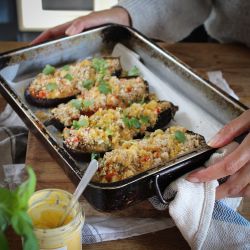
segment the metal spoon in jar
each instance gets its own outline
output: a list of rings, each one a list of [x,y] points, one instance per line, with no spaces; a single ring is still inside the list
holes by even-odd
[[[73,207],[78,200],[95,173],[97,171],[98,167],[98,161],[94,159],[93,158],[90,163],[85,172],[74,193],[72,196],[72,198],[67,207],[65,212],[62,217],[59,224],[58,223],[58,227],[62,225],[64,225],[63,224],[70,212]]]

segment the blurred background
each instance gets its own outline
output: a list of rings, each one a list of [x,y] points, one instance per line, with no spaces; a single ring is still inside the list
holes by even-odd
[[[76,0],[72,1],[68,0],[0,0],[0,41],[31,41],[41,32],[45,29],[73,19],[81,15],[85,15],[94,10],[99,10],[107,8],[117,3],[117,0],[111,0],[107,1],[99,0]],[[188,37],[183,40],[185,42],[203,42],[212,41],[208,36],[203,26],[200,26],[191,33]]]

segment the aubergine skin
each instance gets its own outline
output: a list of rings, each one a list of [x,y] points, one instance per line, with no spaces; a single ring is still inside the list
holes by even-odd
[[[178,110],[178,106],[176,106],[170,102],[171,106],[170,108],[165,110],[159,114],[156,124],[152,127],[150,127],[146,130],[149,132],[152,132],[158,129],[163,129],[171,120],[175,115],[175,114]]]
[[[94,152],[89,153],[91,152],[85,152],[78,150],[70,148],[65,145],[65,143],[63,143],[63,146],[69,154],[77,160],[80,161],[91,161],[91,154]]]
[[[70,101],[72,99],[76,98],[76,95],[74,95],[62,98],[46,99],[48,98],[37,98],[31,95],[30,91],[29,90],[29,85],[25,90],[24,95],[27,102],[32,105],[43,108],[50,108],[55,107],[60,104],[63,103]]]
[[[61,123],[59,119],[53,118],[50,119],[45,121],[44,124],[45,126],[49,126],[51,125],[55,127],[57,129],[62,132],[65,127],[63,123]]]

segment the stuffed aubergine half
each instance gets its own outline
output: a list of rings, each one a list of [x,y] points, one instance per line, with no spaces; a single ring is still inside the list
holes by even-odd
[[[96,79],[109,79],[113,75],[118,74],[121,70],[119,58],[110,58],[106,59],[102,58],[94,58],[90,60],[86,59],[76,63],[64,66],[60,68],[56,68],[50,65],[46,65],[42,72],[35,77],[35,78],[25,90],[25,97],[28,102],[33,105],[41,107],[54,107],[61,103],[66,102],[74,98],[84,90],[85,90],[84,86],[92,87],[96,81]]]
[[[142,137],[146,131],[157,129],[168,124],[175,114],[178,108],[170,102],[166,101],[157,101],[153,100],[145,104],[134,103],[126,109],[118,108],[105,110],[99,109],[96,113],[89,117],[82,115],[78,121],[73,121],[73,126],[70,128],[63,129],[64,145],[69,152],[77,154],[83,154],[95,152],[102,153],[117,148],[125,141]]]
[[[131,103],[138,102],[142,102],[148,98],[149,93],[148,88],[148,84],[141,77],[127,78],[123,78],[112,77],[107,81],[103,81],[99,82],[96,86],[88,90],[84,91],[81,95],[65,104],[61,104],[57,107],[51,110],[52,117],[51,120],[46,123],[46,125],[51,124],[60,129],[64,127],[68,127],[72,126],[73,121],[79,119],[81,115],[90,115],[94,113],[101,108],[104,109],[115,109],[116,107],[127,108]]]
[[[94,177],[93,176],[93,181],[97,182],[106,183],[119,181],[133,176],[153,168],[164,166],[168,162],[182,156],[192,152],[206,145],[204,139],[201,135],[193,133],[182,127],[177,126],[173,126],[164,131],[160,129],[148,134],[142,139],[126,141],[117,148],[109,152],[106,152],[103,157],[99,159],[99,168]]]

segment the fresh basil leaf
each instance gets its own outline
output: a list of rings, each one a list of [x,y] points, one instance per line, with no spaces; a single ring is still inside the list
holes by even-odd
[[[140,119],[141,123],[148,124],[150,120],[148,116],[141,116]]]
[[[6,250],[9,249],[7,240],[3,232],[0,231],[0,249]]]
[[[14,230],[17,234],[22,236],[24,240],[24,248],[25,250],[32,249],[38,249],[38,243],[36,238],[33,232],[32,220],[31,219],[26,212],[22,211],[16,211],[14,215],[12,216],[11,221],[12,226]]]
[[[32,194],[34,193],[36,184],[36,177],[34,172],[32,168],[28,166],[27,170],[29,178],[18,187],[16,191],[17,198],[18,204],[18,208],[21,209],[27,209],[28,203],[28,201]]]
[[[82,86],[88,90],[90,90],[93,86],[94,85],[94,81],[92,80],[88,79],[82,82]]]
[[[21,210],[16,210],[11,219],[11,224],[14,230],[18,235],[22,235],[29,230],[29,227],[32,227],[32,222],[29,216],[25,212]]]
[[[23,246],[25,250],[34,249],[39,249],[38,243],[33,231],[32,223],[31,219],[26,212],[28,205],[28,201],[30,197],[33,193],[35,189],[36,178],[34,172],[31,167],[27,167],[28,179],[19,186],[14,190],[8,190],[0,187],[0,198],[1,196],[0,205],[0,249],[5,249],[8,245],[4,236],[2,232],[6,229],[7,225],[11,225],[16,233],[23,237]]]
[[[177,140],[182,143],[186,141],[186,138],[185,133],[184,133],[181,131],[175,131],[175,134],[174,135],[176,140]]]
[[[100,92],[101,93],[106,94],[111,93],[111,88],[109,84],[107,82],[103,81],[102,81],[98,87],[98,89]]]
[[[140,74],[140,73],[139,69],[135,66],[128,71],[128,76],[139,76]]]
[[[3,211],[7,212],[8,211],[13,207],[13,202],[15,198],[14,193],[11,191],[5,188],[0,188],[0,212]],[[1,217],[1,213],[0,215]]]
[[[35,249],[33,250],[38,250],[40,249],[39,246],[36,236],[34,233],[33,229],[31,229],[24,235],[23,239],[24,237],[23,249],[26,250]]]
[[[62,68],[62,70],[67,71],[69,71],[70,67],[69,65],[64,65]]]
[[[82,99],[72,99],[70,102],[70,104],[74,107],[79,110],[81,110],[82,106]]]
[[[91,153],[91,160],[96,159],[97,160],[101,157],[100,153]]]
[[[55,67],[52,66],[48,64],[49,65],[46,65],[42,72],[46,75],[53,74],[55,71],[56,70]]]
[[[65,75],[64,78],[70,81],[74,80],[73,79],[73,76],[72,75],[68,73],[68,74]]]
[[[52,91],[58,88],[57,84],[54,82],[50,82],[52,83],[48,83],[46,86],[46,90],[51,91]]]
[[[9,218],[7,217],[9,217],[7,212],[6,209],[0,208],[0,232],[1,232],[5,231],[8,226],[9,222]],[[1,203],[3,203],[6,207],[6,203],[5,205],[4,203],[1,199]]]
[[[94,102],[93,100],[84,100],[83,102],[83,106],[87,108],[88,107],[93,106]]]

